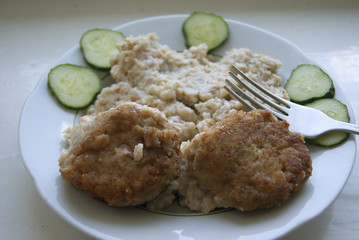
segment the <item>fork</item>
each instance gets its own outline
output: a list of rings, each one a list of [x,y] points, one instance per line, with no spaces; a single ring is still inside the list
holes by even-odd
[[[232,66],[233,70],[229,72],[229,75],[241,86],[247,91],[242,90],[238,85],[227,79],[225,80],[230,87],[224,85],[224,87],[234,98],[238,100],[246,107],[250,110],[259,109],[264,109],[271,112],[280,119],[285,120],[290,124],[290,130],[301,133],[304,136],[308,138],[314,138],[326,132],[333,131],[340,131],[359,134],[359,126],[352,124],[332,119],[320,110],[300,105],[289,101],[274,94],[260,85],[236,67]],[[238,74],[243,78],[238,78]],[[249,91],[252,94],[248,94]]]

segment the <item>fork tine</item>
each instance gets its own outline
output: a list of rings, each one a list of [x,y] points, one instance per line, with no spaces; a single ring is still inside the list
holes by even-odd
[[[234,70],[240,74],[243,78],[254,86],[250,86],[242,80],[237,77],[233,72],[229,72],[230,76],[243,87],[263,102],[268,104],[267,106],[257,100],[252,96],[249,95],[235,84],[228,79],[224,80],[230,85],[232,89],[226,86],[224,86],[227,91],[236,99],[246,106],[248,109],[252,110],[257,108],[262,109],[268,110],[281,119],[286,119],[288,116],[289,105],[286,102],[258,84],[253,80],[246,75],[244,73],[234,66],[232,66]],[[262,94],[267,94],[275,100],[275,102]],[[279,103],[283,104],[285,107],[280,106]],[[255,86],[259,89],[254,90]],[[271,107],[269,109],[268,105]],[[258,92],[262,91],[262,93]]]
[[[228,87],[226,86],[223,87],[233,96],[231,97],[233,97],[241,102],[244,106],[250,110],[254,110],[256,108],[254,107],[245,100],[238,94]],[[237,89],[238,90],[234,84],[233,83],[226,79],[226,81],[233,89]],[[241,90],[240,88],[239,90]],[[234,88],[233,86],[234,85]]]
[[[286,116],[279,112],[269,108],[264,105],[258,101],[256,100],[251,96],[250,96],[241,89],[236,85],[229,80],[228,79],[224,80],[233,88],[231,89],[226,86],[224,86],[224,87],[232,96],[238,100],[243,104],[249,109],[251,110],[258,109],[263,109],[267,110],[271,112],[279,118],[284,119]]]
[[[243,81],[241,80],[235,75],[231,72],[229,72],[230,76],[237,82],[247,90],[253,94],[255,96],[261,100],[266,103],[273,108],[283,114],[285,114],[287,113],[276,104],[257,91]],[[247,99],[258,108],[270,110],[271,109],[267,109],[264,105],[259,103],[259,102],[254,100],[253,96],[250,96],[246,94],[237,86],[232,83],[233,84],[230,84],[233,89],[236,89],[236,92]],[[225,81],[229,84],[230,81]]]
[[[266,107],[264,106],[257,101],[255,100],[244,91],[232,82],[230,80],[226,79],[225,81],[230,85],[233,90],[232,92],[231,90],[232,96],[233,96],[240,101],[248,108],[251,110],[253,110],[257,108],[261,108],[262,109]]]
[[[240,69],[233,65],[232,64],[232,69],[236,71],[239,74],[247,81],[258,89],[263,92],[270,97],[279,103],[280,103],[286,106],[286,107],[290,107],[284,100],[263,87],[240,70]],[[248,88],[248,90],[253,89],[251,88],[250,88],[242,81],[232,72],[229,72],[230,75],[238,82],[243,85],[244,83],[244,87]],[[268,104],[270,104],[269,102]]]
[[[250,78],[240,70],[234,66],[232,66],[234,70],[240,74],[244,79],[252,85],[253,86],[249,86],[245,81],[243,81],[236,76],[233,72],[229,72],[230,76],[246,89],[259,99],[266,103],[277,111],[287,116],[288,114],[287,110],[289,106],[285,101],[269,91],[257,83],[252,79]],[[282,104],[286,107],[284,107],[278,104]],[[268,97],[272,98],[273,99],[269,99]]]

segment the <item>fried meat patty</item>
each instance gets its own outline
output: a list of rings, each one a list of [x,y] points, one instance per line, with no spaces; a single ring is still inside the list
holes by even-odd
[[[156,109],[133,103],[126,103],[99,114],[94,117],[84,116],[77,125],[67,133],[67,140],[70,146],[62,151],[59,161],[61,176],[78,188],[83,190],[93,197],[102,199],[110,205],[119,206],[125,206],[142,204],[153,199],[166,190],[167,186],[180,175],[180,138],[178,132],[170,126],[166,118]]]
[[[269,112],[262,110],[254,110],[250,112],[239,111],[227,114],[222,121],[218,122],[206,131],[196,136],[182,151],[183,156],[188,160],[188,173],[197,181],[201,188],[208,189],[223,206],[233,207],[242,211],[249,211],[260,208],[267,208],[280,205],[299,190],[311,175],[312,169],[312,161],[302,135],[292,132],[288,129],[289,125],[286,121],[279,121]]]

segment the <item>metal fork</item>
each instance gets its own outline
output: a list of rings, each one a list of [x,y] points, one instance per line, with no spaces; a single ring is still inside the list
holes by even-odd
[[[247,91],[242,90],[238,85],[227,79],[225,80],[231,88],[224,86],[227,91],[236,99],[238,100],[250,110],[259,109],[265,109],[271,112],[280,119],[285,120],[290,124],[290,130],[301,133],[304,136],[308,138],[314,138],[328,131],[342,131],[357,134],[359,134],[359,126],[357,125],[335,120],[329,117],[321,111],[316,109],[303,106],[289,101],[277,96],[260,85],[241,71],[241,70],[234,66],[232,66],[233,71],[229,72],[230,76],[241,86]],[[238,73],[243,79],[237,77]]]

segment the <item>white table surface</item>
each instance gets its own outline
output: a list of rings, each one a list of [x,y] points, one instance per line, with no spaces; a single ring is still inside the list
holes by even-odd
[[[0,239],[68,239],[91,239],[90,237],[71,226],[55,214],[38,195],[31,178],[23,164],[18,147],[18,123],[22,107],[27,97],[33,90],[42,73],[48,69],[62,54],[77,43],[83,32],[94,27],[111,28],[131,20],[158,15],[175,14],[186,14],[197,10],[215,13],[224,17],[239,20],[266,29],[282,36],[297,44],[300,48],[315,60],[324,66],[326,71],[336,76],[338,82],[350,101],[357,119],[359,115],[359,1],[351,0],[332,1],[328,0],[311,1],[307,0],[244,0],[209,0],[205,1],[185,0],[178,1],[168,0],[137,1],[121,0],[106,1],[64,0],[59,1],[1,0],[0,5],[0,190]],[[359,239],[359,169],[357,160],[347,184],[337,199],[329,208],[316,218],[301,226],[282,239]]]

